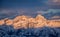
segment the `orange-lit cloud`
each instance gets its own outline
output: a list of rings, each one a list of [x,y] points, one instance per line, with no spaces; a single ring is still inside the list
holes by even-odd
[[[60,16],[53,16],[52,19],[60,19]]]

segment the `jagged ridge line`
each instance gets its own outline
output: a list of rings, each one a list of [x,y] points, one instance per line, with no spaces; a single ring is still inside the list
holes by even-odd
[[[42,15],[37,15],[35,18],[22,15],[23,16],[18,16],[13,19],[6,18],[1,20],[0,21],[0,25],[5,25],[3,24],[10,25],[11,25],[15,28],[37,28],[46,26],[51,27],[60,27],[60,21],[54,20],[49,20],[45,19]]]

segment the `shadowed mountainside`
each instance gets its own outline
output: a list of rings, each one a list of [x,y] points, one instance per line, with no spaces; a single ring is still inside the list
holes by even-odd
[[[52,28],[48,27],[36,28],[30,28],[24,29],[26,28],[15,29],[11,26],[3,25],[1,26],[0,27],[0,37],[60,37],[60,28]]]

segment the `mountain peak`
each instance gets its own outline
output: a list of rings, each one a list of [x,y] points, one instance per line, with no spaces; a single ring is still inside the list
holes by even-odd
[[[32,28],[30,27],[37,28],[46,26],[51,27],[60,27],[60,21],[56,21],[55,19],[55,21],[51,20],[48,20],[44,18],[45,17],[41,15],[37,15],[36,18],[26,16],[22,15],[23,16],[18,16],[13,19],[6,18],[1,20],[0,21],[0,25],[5,25],[3,24],[10,25],[11,25],[15,28],[27,28],[29,27]]]
[[[44,16],[40,15],[37,15],[36,18],[38,20],[46,20]]]

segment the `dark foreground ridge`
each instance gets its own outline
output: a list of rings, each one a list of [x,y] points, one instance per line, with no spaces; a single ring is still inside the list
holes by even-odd
[[[18,29],[15,29],[11,26],[2,25],[1,27],[0,25],[0,37],[60,37],[60,28],[52,28],[48,27],[36,28],[30,28],[26,29],[22,28]]]

